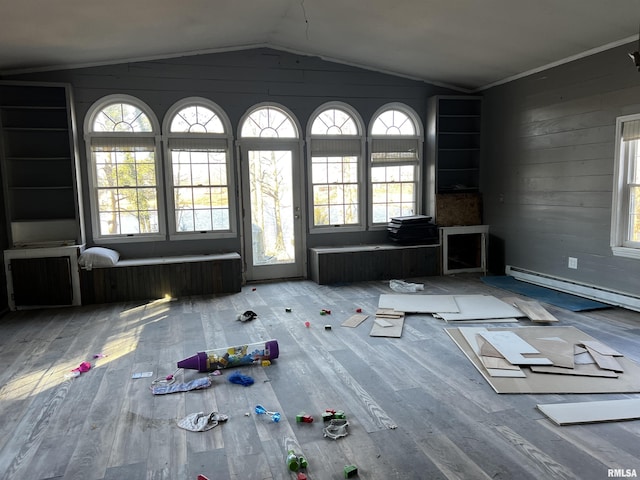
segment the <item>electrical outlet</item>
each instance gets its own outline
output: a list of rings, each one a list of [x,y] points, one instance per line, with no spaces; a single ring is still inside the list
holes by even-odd
[[[568,268],[573,269],[577,269],[578,267],[578,259],[575,257],[568,257]]]

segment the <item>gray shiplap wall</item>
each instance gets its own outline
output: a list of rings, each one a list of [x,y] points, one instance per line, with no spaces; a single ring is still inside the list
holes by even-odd
[[[483,160],[481,170],[485,222],[491,225],[491,240],[504,248],[503,252],[493,251],[492,270],[498,270],[506,264],[561,278],[633,294],[640,294],[640,260],[614,257],[609,247],[612,205],[616,117],[640,112],[640,75],[627,55],[638,47],[632,44],[607,51],[483,91]],[[577,257],[578,270],[568,269],[568,257]]]
[[[7,80],[22,80],[66,82],[73,86],[76,114],[80,129],[78,138],[83,139],[82,123],[90,106],[101,97],[115,93],[128,94],[138,97],[151,107],[161,122],[168,108],[182,98],[193,96],[205,97],[219,104],[230,117],[235,137],[240,119],[253,106],[262,102],[276,102],[288,108],[295,115],[305,131],[308,118],[317,107],[328,101],[343,101],[354,107],[360,114],[367,125],[378,108],[389,102],[402,102],[413,108],[421,118],[425,120],[427,98],[432,95],[457,93],[450,90],[417,81],[325,61],[315,57],[302,56],[270,49],[256,49],[122,64],[18,75],[3,78]],[[230,251],[240,251],[240,239],[160,242],[109,245],[121,252],[123,257],[137,257]],[[368,243],[386,241],[385,230],[337,235],[317,234],[307,236],[307,246]],[[81,176],[84,187],[85,209],[85,225],[91,229],[87,184],[87,169],[83,168]],[[87,164],[84,142],[80,141],[81,164]],[[92,236],[89,230],[86,237],[90,241]]]

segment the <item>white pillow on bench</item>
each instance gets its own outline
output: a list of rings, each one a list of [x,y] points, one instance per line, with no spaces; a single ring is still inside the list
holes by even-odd
[[[90,270],[94,267],[112,267],[118,262],[120,255],[117,251],[101,247],[90,247],[81,254],[78,261],[79,265],[87,270]]]

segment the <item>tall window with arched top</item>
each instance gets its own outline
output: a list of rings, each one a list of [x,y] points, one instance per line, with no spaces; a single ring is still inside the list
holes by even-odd
[[[420,121],[413,110],[403,104],[391,104],[382,108],[374,115],[370,128],[370,201],[371,211],[369,221],[372,226],[386,225],[392,217],[419,215],[420,184],[419,180],[422,161],[422,149],[423,139]]]
[[[156,138],[159,133],[159,125],[150,108],[136,98],[122,95],[113,95],[100,100],[92,106],[85,120],[86,143],[91,164],[90,184],[94,239],[105,241],[112,239],[146,239],[163,234],[163,219],[164,213],[161,200],[161,172],[157,154]]]
[[[188,238],[208,236],[217,237],[232,234],[235,228],[232,192],[232,141],[230,124],[224,112],[214,103],[202,98],[188,98],[179,102],[168,110],[163,127],[166,151],[168,203],[170,211],[169,220],[170,235],[174,238]]]
[[[309,175],[311,210],[310,231],[321,231],[359,229],[363,226],[362,217],[363,191],[361,184],[363,173],[362,163],[364,147],[364,139],[362,122],[357,113],[348,105],[340,103],[330,103],[322,106],[313,113],[309,122],[308,141],[308,157],[310,161]]]

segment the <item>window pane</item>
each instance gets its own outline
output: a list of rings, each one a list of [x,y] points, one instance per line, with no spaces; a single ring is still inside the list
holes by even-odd
[[[193,209],[193,197],[191,188],[175,188],[174,193],[175,203],[176,209]]]
[[[176,215],[176,230],[179,232],[185,232],[194,231],[195,229],[194,214],[193,210],[187,210],[177,209],[175,213]]]
[[[406,165],[400,167],[400,181],[406,182],[410,182],[414,181],[415,169],[416,168],[412,165]]]
[[[211,213],[210,209],[198,209],[194,211],[194,216],[195,230],[200,231],[207,231],[212,229]]]
[[[174,186],[192,185],[191,174],[191,169],[189,165],[179,164],[173,163],[173,180]]]
[[[343,206],[339,205],[340,206],[331,206],[329,210],[330,224],[344,224],[345,222]]]
[[[330,183],[340,183],[343,181],[342,172],[342,164],[341,160],[334,157],[328,159],[328,163],[327,168],[328,177],[327,182]]]
[[[210,181],[211,185],[227,185],[227,173],[226,164],[211,164],[210,167]]]
[[[327,170],[326,157],[319,159],[316,157],[314,157],[312,167],[312,183],[317,184],[323,183],[327,183],[328,174]],[[319,163],[322,159],[323,163]]]
[[[372,169],[371,167],[371,172],[372,182],[382,182],[386,181],[386,167],[373,167]]]
[[[389,217],[387,214],[387,208],[385,204],[381,205],[374,203],[372,213],[374,223],[380,223],[387,222]]]
[[[329,212],[328,206],[324,205],[323,206],[317,205],[314,208],[314,225],[319,226],[325,225],[329,225]]]
[[[212,212],[212,230],[227,230],[230,228],[229,213],[229,209],[213,209]]]
[[[209,173],[209,169],[207,164],[192,164],[192,179],[193,185],[210,185]]]

